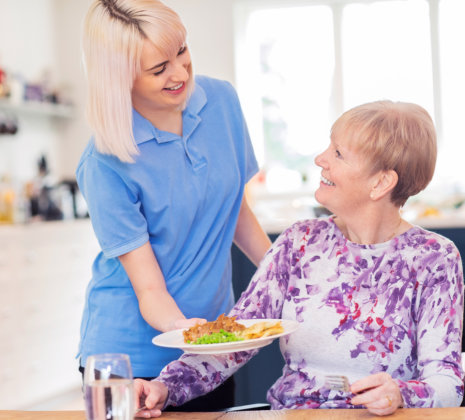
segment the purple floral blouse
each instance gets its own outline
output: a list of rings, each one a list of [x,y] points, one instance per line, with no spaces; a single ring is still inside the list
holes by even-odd
[[[278,318],[296,320],[301,324],[296,332],[280,339],[280,347],[285,362],[282,375],[268,391],[267,398],[273,409],[316,408],[357,408],[351,404],[352,393],[327,389],[324,383],[325,374],[345,374],[351,383],[370,374],[386,371],[398,382],[406,407],[430,407],[459,406],[463,395],[463,372],[461,366],[461,345],[463,314],[463,272],[459,253],[452,241],[416,226],[387,242],[373,245],[361,245],[348,241],[331,218],[298,221],[279,236],[264,258],[248,287],[230,313],[240,319],[263,318]],[[256,350],[223,355],[184,355],[164,368],[158,379],[166,384],[169,390],[167,405],[180,405],[217,387],[256,354]]]

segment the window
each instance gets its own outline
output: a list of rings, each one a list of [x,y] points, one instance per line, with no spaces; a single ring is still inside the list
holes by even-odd
[[[460,175],[461,161],[465,153],[465,139],[460,123],[464,113],[465,83],[465,51],[461,42],[465,37],[465,27],[461,24],[465,16],[465,0],[294,0],[276,1],[242,0],[236,6],[236,26],[238,37],[236,52],[238,90],[248,122],[260,166],[266,171],[268,188],[272,191],[299,189],[305,184],[313,191],[319,181],[320,170],[313,164],[313,157],[327,147],[331,123],[344,111],[358,104],[379,99],[388,99],[415,102],[427,109],[436,124],[440,149],[437,169],[434,182],[444,190],[444,182],[450,191],[460,189],[465,191],[465,177]]]

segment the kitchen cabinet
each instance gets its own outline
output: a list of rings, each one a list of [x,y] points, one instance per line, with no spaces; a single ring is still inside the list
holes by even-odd
[[[0,409],[25,409],[43,400],[55,397],[80,386],[81,378],[76,357],[79,335],[79,328],[86,287],[91,275],[91,266],[99,248],[88,219],[62,222],[44,222],[22,225],[0,226],[0,242],[2,248],[0,258]]]

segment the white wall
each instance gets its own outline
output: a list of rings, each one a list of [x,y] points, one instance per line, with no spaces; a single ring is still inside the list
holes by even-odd
[[[55,178],[72,177],[80,155],[90,135],[84,116],[85,84],[81,63],[80,48],[81,23],[91,0],[0,0],[0,66],[12,71],[19,71],[29,80],[36,80],[45,69],[50,69],[53,78],[69,95],[75,106],[75,118],[69,121],[32,117],[20,117],[21,130],[16,136],[0,136],[0,177],[7,173],[22,182],[33,176],[36,170],[36,162],[41,153],[47,153]],[[179,13],[188,30],[188,41],[192,53],[195,72],[225,79],[234,84],[233,22],[233,0],[166,0],[165,3]]]
[[[235,79],[234,70],[234,45],[233,22],[233,12],[234,0],[166,0],[165,3],[174,9],[181,17],[188,31],[188,42],[193,56],[194,71],[198,74],[203,74],[227,80],[234,84]]]
[[[56,60],[54,41],[52,7],[52,0],[21,0],[0,0],[0,66],[11,72],[19,72],[30,81],[37,80],[44,68],[54,68]],[[32,168],[36,166],[35,161],[40,154],[44,152],[50,155],[54,154],[56,135],[50,128],[50,120],[38,118],[29,118],[27,124],[20,118],[21,131],[15,136],[0,136],[0,176],[8,174],[13,177],[28,176],[32,175]]]

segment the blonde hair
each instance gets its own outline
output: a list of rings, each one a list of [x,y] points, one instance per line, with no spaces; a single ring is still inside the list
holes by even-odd
[[[391,195],[391,200],[395,205],[402,206],[408,198],[422,191],[430,182],[434,174],[437,152],[436,132],[433,121],[427,111],[417,104],[387,101],[378,101],[358,106],[344,113],[332,126],[331,133],[338,136],[342,135],[350,138],[353,142],[355,148],[363,154],[371,168],[371,173],[382,171],[394,170],[398,176],[398,181]]]
[[[82,45],[84,64],[88,85],[86,114],[88,122],[94,133],[96,147],[100,152],[113,155],[126,162],[134,162],[134,156],[139,153],[133,134],[132,107],[131,93],[134,80],[141,73],[140,65],[142,49],[145,40],[151,41],[160,52],[170,56],[177,53],[186,38],[186,30],[177,14],[158,0],[95,0],[90,7],[85,18]],[[190,92],[194,86],[190,81]]]

